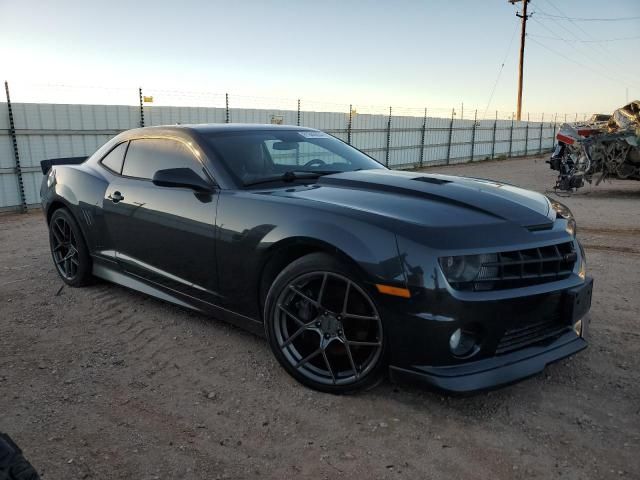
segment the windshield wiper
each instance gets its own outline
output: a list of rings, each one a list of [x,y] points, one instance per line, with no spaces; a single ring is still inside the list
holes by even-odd
[[[266,183],[274,182],[276,181],[291,182],[302,179],[314,179],[326,175],[337,173],[341,173],[341,171],[331,170],[310,171],[308,170],[290,170],[281,174],[272,176],[249,182],[244,183],[244,186],[249,186]]]

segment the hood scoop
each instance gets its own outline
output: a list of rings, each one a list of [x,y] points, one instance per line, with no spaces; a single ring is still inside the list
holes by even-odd
[[[421,176],[419,177],[412,178],[412,180],[427,183],[438,185],[446,184],[449,183],[453,183],[449,180],[432,177],[425,176]]]

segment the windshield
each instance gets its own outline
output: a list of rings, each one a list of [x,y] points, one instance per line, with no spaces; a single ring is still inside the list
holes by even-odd
[[[240,184],[245,185],[261,183],[268,181],[292,181],[296,179],[307,179],[326,174],[349,171],[386,168],[363,153],[332,136],[319,131],[267,130],[259,131],[225,132],[206,135],[205,139]]]

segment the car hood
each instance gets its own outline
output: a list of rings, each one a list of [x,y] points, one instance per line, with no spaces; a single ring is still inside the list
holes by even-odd
[[[555,217],[546,196],[511,185],[488,180],[433,174],[394,171],[380,169],[339,173],[321,177],[314,185],[308,187],[280,189],[270,193],[274,195],[310,200],[358,210],[428,226],[453,226],[496,223],[506,221],[530,228],[543,228],[551,225]]]

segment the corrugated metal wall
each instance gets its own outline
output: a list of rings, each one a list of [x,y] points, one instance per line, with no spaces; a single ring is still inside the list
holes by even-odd
[[[478,161],[496,157],[541,153],[550,150],[553,146],[555,124],[535,122],[513,122],[509,120],[453,120],[449,118],[394,116],[368,114],[354,114],[349,131],[349,113],[301,111],[300,125],[324,130],[347,142],[350,132],[351,144],[392,168],[410,168],[425,165]],[[12,103],[14,121],[26,202],[29,206],[39,204],[39,190],[42,177],[38,163],[43,159],[89,155],[118,132],[140,126],[140,108],[136,106],[101,105]],[[22,203],[18,183],[14,151],[9,133],[9,117],[6,103],[0,103],[0,210],[17,209]],[[228,112],[224,108],[144,106],[145,126],[183,123],[224,123]],[[284,124],[296,125],[299,113],[294,110],[244,109],[229,109],[230,123],[271,123],[274,117],[281,118]]]

